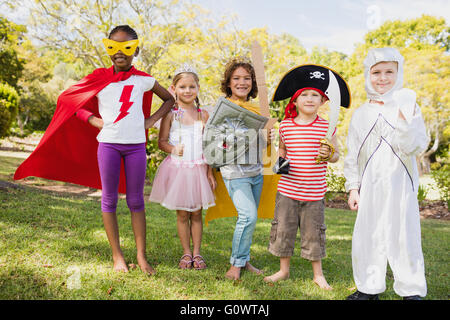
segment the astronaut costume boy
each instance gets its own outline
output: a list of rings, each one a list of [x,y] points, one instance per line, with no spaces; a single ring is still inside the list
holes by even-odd
[[[415,156],[427,147],[429,141],[419,106],[415,103],[415,91],[403,88],[403,58],[397,50],[392,48],[379,48],[370,50],[364,62],[365,88],[369,100],[356,110],[352,116],[347,139],[348,152],[344,164],[345,186],[347,191],[354,189],[359,190],[358,210],[352,240],[352,260],[354,280],[358,291],[370,295],[376,295],[386,290],[385,282],[386,268],[388,261],[394,275],[394,291],[402,297],[418,295],[424,297],[427,291],[421,242],[420,220],[417,193],[419,182]],[[376,63],[394,61],[398,63],[398,72],[397,79],[392,89],[381,95],[375,91],[370,82],[370,70]],[[384,104],[369,103],[370,100],[383,101]],[[400,109],[406,120],[399,118]]]

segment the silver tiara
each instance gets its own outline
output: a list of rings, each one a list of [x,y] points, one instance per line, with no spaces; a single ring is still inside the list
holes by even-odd
[[[186,63],[185,64],[178,68],[175,72],[174,76],[178,75],[178,74],[187,72],[196,74],[197,75],[196,69],[192,66]]]

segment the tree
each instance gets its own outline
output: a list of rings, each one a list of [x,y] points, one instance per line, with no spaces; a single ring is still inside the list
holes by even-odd
[[[45,130],[50,122],[53,113],[55,109],[56,102],[56,98],[51,99],[49,95],[49,90],[44,86],[53,76],[52,71],[55,58],[52,51],[34,47],[29,39],[25,38],[18,50],[18,53],[24,62],[24,71],[22,76],[18,82],[20,98],[19,107],[19,111],[16,118],[21,135],[25,134],[25,128],[28,131]]]
[[[83,75],[97,67],[108,67],[110,62],[101,42],[102,38],[107,37],[110,30],[117,24],[129,24],[137,31],[140,41],[141,53],[134,63],[138,68],[151,74],[162,84],[166,86],[170,85],[172,74],[179,65],[186,62],[193,62],[199,72],[202,84],[201,97],[206,104],[214,103],[220,94],[219,85],[224,65],[232,58],[238,56],[250,57],[251,42],[255,39],[259,40],[264,49],[267,69],[267,84],[275,84],[278,76],[302,61],[306,61],[306,51],[294,37],[287,35],[277,36],[269,35],[265,28],[256,28],[248,31],[238,30],[235,16],[222,16],[218,21],[211,19],[211,13],[197,5],[182,1],[130,0],[126,1],[102,0],[67,0],[63,1],[51,0],[6,0],[12,7],[23,6],[30,7],[29,36],[39,40],[41,44],[47,48],[65,53],[64,62],[68,64],[79,62],[85,66]]]
[[[8,135],[12,124],[15,117],[18,111],[18,105],[19,97],[16,91],[11,85],[5,84],[0,83],[0,138]]]
[[[61,49],[72,54],[74,59],[84,60],[91,70],[101,67],[107,67],[111,64],[100,39],[107,37],[114,26],[121,24],[130,24],[138,33],[142,50],[139,60],[140,68],[151,74],[152,68],[167,51],[168,46],[174,42],[184,39],[185,35],[179,31],[179,26],[173,17],[178,13],[180,7],[177,0],[168,1],[142,0],[117,1],[111,0],[67,0],[63,1],[55,0],[21,0],[15,1],[7,0],[12,7],[23,6],[29,7],[30,12],[29,29],[32,37],[40,41],[46,46],[56,49]]]
[[[7,83],[17,89],[17,84],[20,77],[21,77],[24,63],[23,59],[19,58],[17,51],[17,47],[21,41],[22,37],[26,30],[24,26],[18,25],[6,19],[0,15],[0,82]]]
[[[450,48],[450,37],[449,39],[450,28],[446,23],[445,19],[431,16],[429,15],[423,15],[419,18],[411,19],[403,21],[397,20],[384,22],[384,24],[377,29],[367,34],[365,38],[365,45],[371,47],[378,47],[389,46],[401,48],[405,48],[407,47],[419,50],[430,45],[437,45],[437,47],[448,51]]]
[[[417,51],[411,48],[405,49],[403,54],[407,57],[405,71],[405,77],[408,79],[406,85],[416,91],[417,95],[417,101],[420,106],[431,142],[429,148],[419,155],[419,169],[424,173],[430,173],[430,168],[431,158],[436,152],[441,145],[448,145],[450,138],[450,110],[448,106],[450,105],[450,94],[448,90],[450,86],[450,56],[445,53],[444,49],[437,46],[430,46]]]
[[[223,95],[220,90],[220,84],[226,64],[235,57],[241,57],[251,60],[251,45],[254,40],[258,40],[262,47],[265,61],[266,81],[269,88],[269,99],[282,75],[291,68],[302,63],[308,59],[306,52],[297,39],[287,34],[281,36],[269,34],[266,28],[254,28],[246,31],[236,28],[237,22],[235,16],[225,16],[215,19],[211,19],[212,13],[196,5],[192,5],[180,13],[178,20],[181,29],[187,36],[186,40],[170,44],[166,55],[162,56],[154,70],[154,75],[162,79],[169,79],[166,84],[170,86],[170,79],[177,67],[186,62],[193,64],[199,73],[201,86],[200,99],[203,104],[214,105],[219,96]],[[278,112],[278,104],[272,104],[273,113]]]

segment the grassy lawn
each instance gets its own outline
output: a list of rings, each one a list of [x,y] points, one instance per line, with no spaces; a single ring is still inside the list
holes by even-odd
[[[356,214],[346,210],[326,209],[327,239],[327,258],[323,260],[324,273],[333,290],[329,292],[320,290],[312,281],[311,263],[299,257],[300,251],[297,247],[291,263],[291,276],[289,280],[271,285],[265,283],[261,277],[243,271],[240,281],[225,280],[224,275],[228,268],[235,218],[216,219],[204,228],[202,249],[208,268],[202,271],[177,269],[178,260],[182,254],[176,228],[176,214],[156,204],[147,203],[148,257],[158,274],[151,277],[144,275],[138,267],[127,274],[113,272],[109,245],[103,228],[99,198],[45,191],[29,186],[24,188],[0,188],[0,299],[225,299],[290,299],[343,299],[354,290],[351,262],[351,237]],[[425,260],[428,289],[427,299],[449,299],[449,237],[450,225],[448,221],[422,220],[422,243]],[[251,254],[253,264],[263,269],[267,275],[279,270],[279,260],[267,251],[271,220],[259,220],[255,231]],[[136,263],[134,239],[131,226],[130,215],[124,199],[119,199],[118,218],[124,255],[128,263]],[[22,159],[0,157],[0,180],[12,181],[12,174]],[[388,268],[387,289],[380,299],[399,299],[392,289],[393,279],[392,273]],[[47,184],[47,180],[31,178],[29,184]],[[147,185],[146,194],[151,189]]]

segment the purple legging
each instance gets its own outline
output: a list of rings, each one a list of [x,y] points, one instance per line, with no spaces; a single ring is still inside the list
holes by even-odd
[[[118,191],[121,163],[122,158],[124,163],[126,182],[126,196],[127,204],[131,212],[139,212],[145,210],[144,198],[143,194],[146,172],[146,156],[145,143],[135,144],[127,144],[99,143],[97,155],[102,185],[102,199],[101,204],[102,212],[116,212],[118,197]]]

